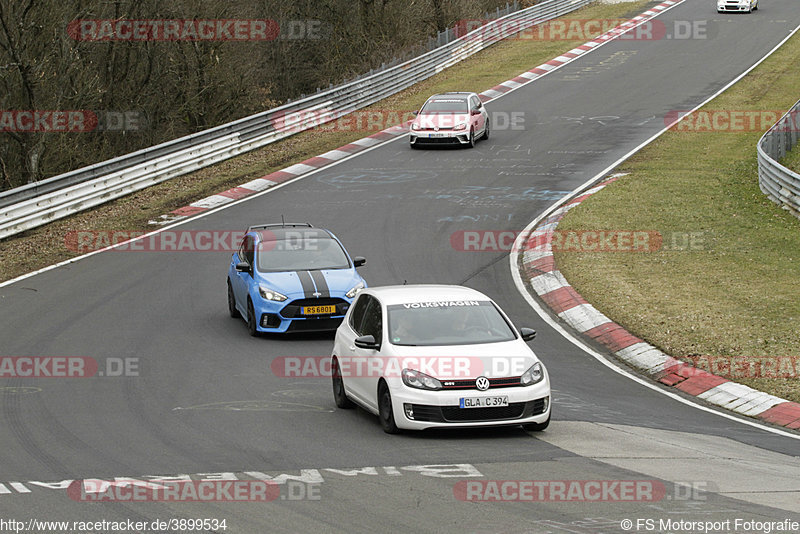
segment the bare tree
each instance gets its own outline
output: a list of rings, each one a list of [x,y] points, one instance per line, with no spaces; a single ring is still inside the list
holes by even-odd
[[[97,129],[80,133],[0,130],[0,182],[3,188],[18,186],[268,109],[281,102],[363,73],[404,52],[414,50],[431,34],[453,25],[458,19],[480,17],[483,12],[505,4],[505,0],[201,0],[115,0],[104,2],[81,0],[0,0],[0,110],[32,111],[83,110],[98,112],[135,112],[146,118],[147,128],[136,130]],[[282,25],[282,33],[274,40],[250,42],[215,41],[87,40],[69,34],[70,23],[82,20],[126,20],[176,19],[274,19]],[[287,30],[307,24],[316,32],[296,35]]]

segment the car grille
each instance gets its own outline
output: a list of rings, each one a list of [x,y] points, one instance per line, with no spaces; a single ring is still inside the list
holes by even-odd
[[[292,321],[287,329],[287,332],[306,332],[325,331],[336,330],[344,318],[309,319]]]
[[[481,421],[492,420],[515,419],[521,417],[525,407],[525,403],[510,403],[509,406],[501,407],[494,407],[463,409],[458,407],[442,407],[442,414],[445,422],[462,421]]]
[[[424,144],[461,144],[456,137],[427,138],[422,137],[418,137],[415,143]]]
[[[313,299],[300,299],[292,301],[283,308],[279,313],[286,319],[309,317],[314,317],[316,316],[303,316],[300,309],[304,306],[317,306],[332,305],[336,306],[336,316],[343,316],[348,309],[350,304],[345,300],[341,298],[317,298]],[[316,317],[329,317],[328,315]]]
[[[464,409],[454,406],[437,406],[413,404],[413,421],[449,423],[499,421],[525,418],[543,413],[545,398],[526,402],[512,403],[505,407],[472,408]]]
[[[444,390],[462,390],[477,389],[475,378],[465,380],[443,380],[442,382]],[[490,383],[490,389],[494,388],[517,387],[521,386],[520,381],[520,377],[507,377],[503,378],[495,378],[489,379]]]

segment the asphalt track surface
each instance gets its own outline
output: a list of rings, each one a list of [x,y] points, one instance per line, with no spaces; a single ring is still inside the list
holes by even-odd
[[[622,532],[620,520],[631,518],[636,532],[663,530],[660,519],[715,520],[800,518],[800,442],[689,407],[614,373],[570,344],[533,313],[512,283],[506,252],[464,252],[452,248],[450,236],[460,230],[520,230],[551,204],[661,129],[670,110],[689,110],[760,59],[800,23],[796,0],[770,0],[752,15],[719,15],[711,2],[690,0],[656,18],[671,29],[677,21],[707,21],[707,39],[617,40],[488,105],[491,114],[525,112],[524,128],[496,130],[473,150],[410,150],[404,139],[391,142],[270,192],[181,225],[184,230],[240,230],[251,224],[280,220],[280,215],[332,229],[353,254],[368,257],[361,273],[372,286],[402,282],[467,284],[494,297],[518,325],[536,328],[540,335],[531,345],[548,367],[554,387],[554,421],[546,433],[532,434],[518,428],[385,435],[374,417],[360,410],[336,411],[328,378],[280,378],[269,367],[278,356],[329,356],[332,335],[249,338],[243,321],[226,316],[225,278],[229,252],[108,252],[1,287],[0,354],[8,356],[89,356],[97,359],[138,358],[140,377],[75,379],[3,379],[0,403],[0,519],[101,520],[192,518],[226,519],[225,532],[328,531],[371,532]],[[250,480],[253,472],[300,477],[316,485],[281,484],[282,497],[271,503],[84,503],[71,500],[57,482],[71,479],[189,475],[196,479],[219,473]],[[657,502],[459,502],[453,491],[459,480],[658,480],[668,494]],[[673,485],[677,481],[707,491],[688,497]],[[635,520],[654,519],[655,530]]]

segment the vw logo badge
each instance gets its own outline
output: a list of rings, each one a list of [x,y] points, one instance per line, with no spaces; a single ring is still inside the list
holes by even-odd
[[[483,376],[476,378],[476,385],[477,389],[481,391],[485,391],[489,389],[490,385],[490,383],[489,379]]]

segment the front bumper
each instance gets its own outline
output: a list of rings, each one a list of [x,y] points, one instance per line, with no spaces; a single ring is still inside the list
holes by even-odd
[[[442,144],[459,145],[465,145],[469,143],[469,130],[441,130],[437,131],[429,130],[411,130],[409,135],[411,145],[433,144],[442,145]]]
[[[334,330],[340,325],[351,303],[345,296],[315,299],[296,299],[283,302],[270,301],[263,299],[253,303],[257,321],[257,331],[267,333],[302,332],[327,331]],[[336,312],[332,314],[314,315],[302,315],[302,306],[312,306],[331,305],[336,306]]]
[[[542,383],[529,386],[494,388],[482,392],[475,389],[470,389],[443,391],[429,391],[419,390],[405,386],[402,382],[390,386],[395,422],[400,429],[421,430],[432,428],[449,428],[518,425],[530,423],[543,423],[550,417],[551,405],[549,380],[545,379]],[[492,396],[508,396],[509,407],[487,408],[459,408],[461,397],[489,397]],[[409,407],[414,415],[406,413]]]
[[[723,5],[718,5],[717,8],[718,12],[748,12],[752,10],[750,4],[725,4]]]

